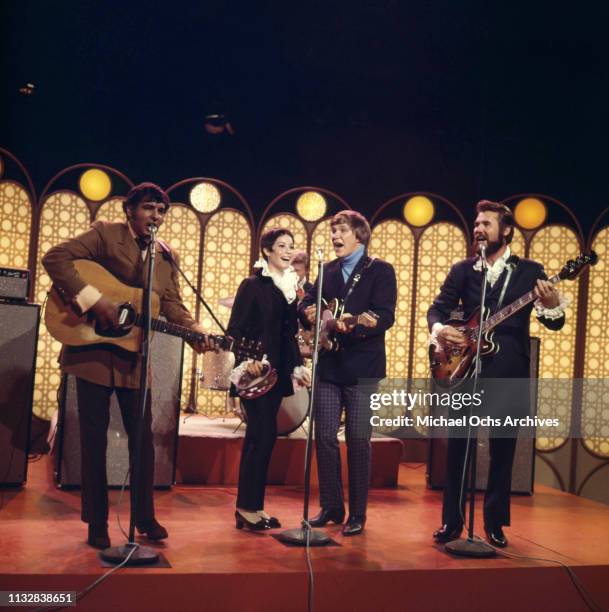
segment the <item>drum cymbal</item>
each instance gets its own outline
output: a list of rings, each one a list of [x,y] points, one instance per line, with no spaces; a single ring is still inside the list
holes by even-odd
[[[231,296],[227,297],[219,298],[218,303],[221,306],[223,306],[228,308],[232,308],[234,301],[235,298]]]

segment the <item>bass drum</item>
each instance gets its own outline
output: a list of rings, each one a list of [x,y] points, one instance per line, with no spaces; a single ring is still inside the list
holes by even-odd
[[[299,386],[295,390],[294,394],[283,398],[277,416],[277,436],[287,435],[298,429],[304,422],[308,415],[309,400],[310,394],[308,388]]]

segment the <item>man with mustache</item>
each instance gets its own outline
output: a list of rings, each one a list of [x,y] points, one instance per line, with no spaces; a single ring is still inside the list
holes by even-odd
[[[346,435],[349,477],[349,516],[342,533],[347,536],[361,534],[365,525],[370,472],[371,413],[369,404],[358,390],[358,379],[380,379],[386,376],[385,331],[393,325],[397,294],[395,271],[389,263],[368,256],[366,250],[371,234],[369,224],[361,214],[350,210],[337,213],[331,221],[331,236],[337,258],[324,265],[322,296],[327,302],[337,297],[344,301],[344,312],[355,316],[370,311],[377,317],[376,326],[350,325],[337,320],[335,330],[340,346],[339,350],[321,354],[318,365],[319,378],[316,393],[316,415],[315,430],[321,510],[309,523],[314,527],[324,526],[329,522],[342,523],[345,515],[339,443],[337,437],[343,406],[346,414]],[[317,282],[306,294],[299,306],[299,311],[304,322],[310,324],[315,322]]]
[[[510,248],[514,230],[514,218],[511,210],[504,205],[484,200],[477,204],[474,225],[474,252],[478,252],[481,241],[485,244],[488,269],[486,275],[487,289],[485,305],[492,314],[534,289],[538,297],[534,305],[538,319],[546,328],[560,330],[565,322],[564,306],[553,284],[549,282],[541,264],[512,255]],[[432,344],[439,340],[448,346],[459,347],[465,345],[465,336],[455,328],[443,324],[458,305],[462,306],[466,320],[479,305],[482,279],[482,263],[479,255],[457,262],[451,269],[427,315]],[[512,467],[518,434],[514,433],[510,437],[491,435],[489,476],[484,502],[484,524],[488,542],[497,547],[507,547],[507,540],[502,528],[510,524],[510,496]],[[482,357],[480,377],[487,379],[528,379],[530,375],[529,344],[529,323],[532,303],[496,327],[493,340],[500,348],[498,353]],[[437,542],[447,542],[459,537],[463,528],[465,501],[463,474],[467,439],[451,436],[448,441],[446,480],[443,499],[442,527],[432,535]],[[516,397],[493,393],[491,401],[487,392],[485,399],[493,409],[510,414],[523,410],[528,404],[528,387],[522,384],[523,392]]]

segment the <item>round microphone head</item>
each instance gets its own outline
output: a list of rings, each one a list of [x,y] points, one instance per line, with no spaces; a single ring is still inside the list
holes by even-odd
[[[487,241],[484,237],[480,236],[477,239],[477,252],[482,254],[483,255],[484,255],[487,248]]]
[[[149,223],[147,226],[147,228],[151,234],[155,234],[158,230],[158,227],[153,223]]]

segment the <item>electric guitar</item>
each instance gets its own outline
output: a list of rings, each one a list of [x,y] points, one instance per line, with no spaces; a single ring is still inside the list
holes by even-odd
[[[480,309],[478,308],[465,320],[449,320],[444,325],[450,325],[465,335],[467,343],[463,346],[448,346],[438,339],[436,344],[431,344],[429,350],[430,366],[433,378],[438,386],[446,388],[456,388],[475,373],[477,345],[480,326]],[[493,332],[494,328],[536,299],[535,291],[531,290],[487,319],[483,317],[480,356],[497,353],[501,347],[493,341]],[[596,253],[592,251],[588,254],[581,254],[574,260],[569,260],[563,267],[560,272],[548,280],[555,285],[563,279],[574,280],[585,266],[597,264],[598,258]],[[486,308],[483,316],[487,315]]]
[[[141,312],[144,289],[129,286],[121,282],[102,266],[90,260],[76,260],[73,265],[84,281],[96,287],[105,297],[118,304],[118,328],[102,329],[91,311],[81,315],[71,302],[65,302],[54,285],[51,289],[45,312],[45,324],[52,337],[63,344],[71,346],[84,346],[98,344],[111,344],[132,352],[139,352],[144,318]],[[152,320],[151,325],[152,330],[182,338],[189,342],[195,342],[209,337],[213,338],[220,349],[235,353],[237,359],[261,359],[263,353],[260,342],[243,339],[238,340],[225,336],[199,333],[185,327],[156,318],[160,312],[160,298],[153,290],[151,309]]]
[[[340,300],[335,298],[329,302],[323,301],[323,308],[321,318],[321,325],[319,341],[321,348],[324,352],[332,352],[340,350],[340,340],[336,335],[337,322],[341,321],[351,328],[360,325],[370,328],[376,327],[379,316],[372,311],[368,311],[359,315],[354,316],[347,313],[343,313],[344,307],[344,303]]]

